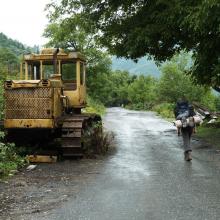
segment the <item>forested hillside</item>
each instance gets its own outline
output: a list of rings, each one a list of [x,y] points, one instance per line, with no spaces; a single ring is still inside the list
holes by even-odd
[[[37,46],[36,46],[33,48],[26,46],[23,44],[17,41],[7,37],[5,34],[1,33],[0,34],[0,48],[6,48],[12,52],[14,54],[18,56],[22,54],[27,53],[33,51],[35,51],[37,48]]]
[[[3,79],[3,81],[6,77],[6,75],[11,75],[16,76],[19,71],[19,65],[20,59],[22,54],[33,52],[38,52],[38,46],[30,47],[27,46],[17,41],[7,37],[5,34],[1,33],[0,34],[0,79]]]

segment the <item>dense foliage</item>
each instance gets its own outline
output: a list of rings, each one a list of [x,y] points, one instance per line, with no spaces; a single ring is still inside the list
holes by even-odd
[[[175,7],[171,2],[159,1],[152,2],[132,1],[115,2],[109,1],[92,1],[71,0],[67,1],[51,1],[47,8],[49,9],[48,16],[51,22],[46,29],[44,35],[49,38],[49,45],[54,46],[58,45],[75,50],[79,50],[86,54],[88,61],[88,81],[87,79],[88,92],[92,99],[98,100],[107,106],[126,106],[137,109],[151,109],[159,103],[173,103],[184,94],[191,101],[203,102],[214,110],[216,106],[216,101],[210,89],[195,85],[193,81],[193,74],[189,74],[192,67],[197,62],[196,58],[192,58],[192,54],[195,54],[195,50],[189,53],[181,51],[180,56],[176,55],[176,51],[180,51],[184,46],[179,44],[173,38],[177,27],[175,21],[173,25],[173,32],[166,28],[170,25],[171,20],[174,21],[179,12],[174,13],[172,19],[169,16]],[[173,57],[171,61],[165,63],[161,68],[162,75],[160,79],[140,75],[138,76],[131,76],[127,71],[112,71],[111,68],[110,56],[102,48],[103,45],[108,46],[110,52],[115,53],[120,56],[135,58],[148,54],[153,54],[156,59],[161,60]],[[178,18],[179,23],[182,17]],[[144,17],[138,17],[144,14]],[[157,13],[160,9],[161,13]],[[186,13],[185,9],[182,10]]]
[[[190,102],[196,102],[204,105],[213,111],[220,111],[219,104],[220,100],[219,96],[215,95],[209,87],[200,86],[195,84],[190,75],[183,74],[191,67],[191,55],[183,52],[174,56],[172,59],[161,66],[161,76],[159,79],[154,77],[141,75],[139,76],[131,75],[125,71],[112,71],[107,74],[104,73],[99,75],[99,78],[93,78],[94,89],[90,91],[90,95],[95,99],[99,100],[107,106],[127,106],[128,108],[149,110],[153,109],[166,116],[172,116],[173,112],[173,106],[176,101],[184,95]]]
[[[20,70],[20,62],[22,55],[27,53],[34,52],[38,52],[39,50],[38,46],[34,46],[33,48],[26,46],[23,44],[15,40],[9,38],[5,35],[2,33],[0,33],[0,80],[4,80],[8,77],[9,78],[15,78],[17,77]]]
[[[216,99],[209,88],[202,87],[194,84],[191,74],[186,75],[185,73],[190,71],[194,61],[192,57],[191,53],[181,52],[180,55],[175,55],[172,59],[161,66],[161,70],[162,74],[160,80],[153,77],[137,74],[140,76],[131,75],[126,71],[111,71],[111,58],[101,47],[93,28],[95,28],[90,26],[94,35],[89,31],[87,25],[80,16],[76,15],[75,17],[60,19],[52,19],[45,31],[45,36],[50,39],[48,45],[51,46],[61,45],[61,46],[75,50],[80,50],[88,57],[87,74],[87,82],[88,92],[92,100],[96,100],[102,103],[106,106],[127,106],[128,108],[141,109],[163,109],[162,103],[169,103],[164,105],[166,110],[171,113],[171,107],[167,108],[179,98],[184,95],[191,101],[196,101],[205,104],[213,110],[216,110]],[[158,105],[160,102],[160,108]]]
[[[19,58],[14,54],[13,54],[11,50],[7,48],[0,48],[0,80],[4,80],[8,77],[7,76],[11,77],[15,77],[18,74],[20,65],[19,64]]]
[[[163,101],[172,103],[182,96],[184,96],[190,101],[196,101],[201,102],[202,98],[206,96],[210,90],[208,87],[205,87],[197,85],[193,82],[192,77],[189,75],[184,74],[184,72],[187,72],[190,67],[191,57],[189,54],[183,52],[179,54],[174,56],[171,60],[165,63],[161,66],[161,71],[162,73],[158,87],[158,91],[160,95],[160,99]]]
[[[84,109],[82,110],[85,111],[87,113],[95,113],[100,115],[104,115],[105,114],[105,110],[106,110],[104,105],[100,101],[92,99],[90,96],[87,96],[87,107]]]
[[[49,39],[47,46],[54,47],[61,47],[70,50],[79,51],[85,55],[87,60],[87,82],[88,92],[92,98],[100,101],[105,104],[104,99],[102,99],[100,94],[108,92],[104,85],[108,85],[108,76],[111,71],[111,57],[101,48],[99,46],[93,34],[86,32],[87,26],[80,17],[76,16],[75,18],[69,19],[57,20],[49,24],[45,30],[44,35],[46,37]]]
[[[183,49],[193,52],[195,58],[195,62],[192,71],[193,75],[199,82],[215,86],[220,84],[220,61],[219,57],[220,51],[220,7],[219,0],[173,0],[169,1],[163,0],[153,0],[147,1],[139,0],[119,1],[79,0],[57,1],[53,0],[48,6],[49,13],[49,17],[52,22],[65,18],[65,21],[71,20],[76,17],[80,17],[84,22],[89,24],[88,30],[96,33],[101,43],[109,49],[110,53],[125,57],[135,59],[149,54],[159,61],[163,61],[171,57],[177,52]]]
[[[18,169],[26,163],[25,159],[18,154],[14,144],[10,143],[4,143],[0,142],[0,178],[5,176],[11,173],[12,176],[17,170]],[[0,138],[1,142],[3,137],[4,137],[4,133],[2,132],[0,132]]]

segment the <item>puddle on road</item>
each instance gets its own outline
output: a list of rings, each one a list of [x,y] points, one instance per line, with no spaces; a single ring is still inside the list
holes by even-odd
[[[172,133],[176,132],[176,128],[172,129],[168,129],[163,131],[165,133]]]
[[[147,137],[154,138],[158,138],[158,136],[163,137],[161,136],[172,137],[176,134],[176,130],[171,129],[162,131],[155,131],[154,129],[154,131],[147,129],[148,130],[144,130],[143,132],[138,131],[140,132],[136,131],[138,132],[134,132],[140,135],[138,136],[144,137],[142,136]]]
[[[156,173],[151,171],[146,167],[144,167],[142,163],[135,160],[132,163],[130,159],[126,159],[126,158],[123,160],[118,158],[114,158],[112,159],[111,159],[110,163],[113,169],[113,171],[112,171],[114,176],[118,176],[119,178],[128,179],[128,181],[131,177],[132,176],[137,176],[148,177],[152,175],[156,175]],[[117,172],[115,172],[115,168],[117,168]]]

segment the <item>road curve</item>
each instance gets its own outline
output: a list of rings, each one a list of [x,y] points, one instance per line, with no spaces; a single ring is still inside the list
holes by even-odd
[[[220,219],[220,164],[219,155],[213,150],[201,145],[195,140],[193,142],[195,149],[193,152],[193,162],[185,162],[183,159],[183,151],[181,147],[182,139],[176,135],[175,128],[169,123],[157,116],[152,112],[145,112],[131,111],[120,108],[109,108],[107,114],[104,119],[104,124],[107,129],[115,133],[115,144],[117,150],[105,159],[88,180],[79,189],[75,194],[57,208],[45,213],[40,213],[33,215],[31,219],[42,219],[69,220],[73,219],[92,220],[143,220],[147,219],[151,220],[172,220],[176,219],[181,220],[213,220]]]

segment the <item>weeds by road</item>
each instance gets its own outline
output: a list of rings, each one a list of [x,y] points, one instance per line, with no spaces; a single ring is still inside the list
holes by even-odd
[[[201,138],[209,143],[214,146],[220,148],[220,124],[219,122],[217,123],[209,124],[205,124],[199,127],[198,128],[197,136],[200,138]]]
[[[12,143],[3,143],[2,140],[4,137],[4,133],[2,132],[0,132],[0,138],[1,136],[0,143],[0,178],[2,178],[8,175],[12,175],[17,172],[17,170],[26,164],[26,160],[24,157],[20,156],[14,144]]]

